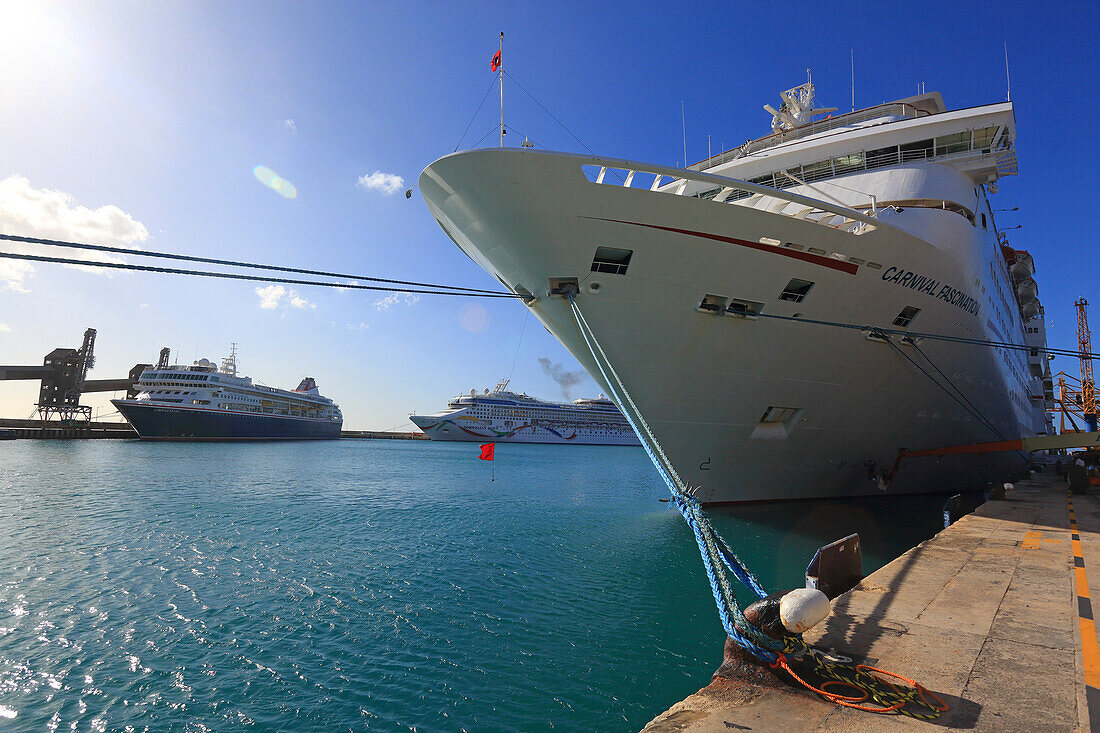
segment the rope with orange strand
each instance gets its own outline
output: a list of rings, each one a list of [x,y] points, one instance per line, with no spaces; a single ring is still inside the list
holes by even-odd
[[[793,669],[786,654],[778,653],[776,662],[770,665],[773,669],[783,669],[795,680],[809,690],[838,705],[866,712],[881,714],[893,713],[921,720],[936,719],[950,707],[937,695],[916,681],[895,673],[865,664],[849,665],[830,662],[822,654],[802,643],[805,652],[815,661],[813,672],[826,681],[815,687]],[[859,691],[860,695],[842,695],[825,689],[831,685],[843,685]],[[908,686],[900,686],[886,679],[876,676],[872,672],[891,677],[904,682]],[[877,705],[860,704],[869,700]]]

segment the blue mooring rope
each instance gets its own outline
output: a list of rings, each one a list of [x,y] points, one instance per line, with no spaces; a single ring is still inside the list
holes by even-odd
[[[748,623],[741,612],[735,593],[723,568],[727,568],[743,584],[761,598],[768,594],[759,581],[715,531],[704,514],[701,506],[680,478],[627,391],[571,295],[568,299],[582,337],[614,399],[623,409],[623,414],[640,439],[643,447],[669,489],[674,504],[692,530],[699,549],[724,630],[742,648],[770,664],[777,662],[777,653],[783,649],[783,643],[768,636]]]

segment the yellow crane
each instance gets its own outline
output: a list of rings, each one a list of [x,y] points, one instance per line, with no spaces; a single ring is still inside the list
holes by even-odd
[[[1080,382],[1083,418],[1090,432],[1097,430],[1097,419],[1095,395],[1095,386],[1091,361],[1091,335],[1087,320],[1087,302],[1083,297],[1074,302],[1077,309],[1078,325],[1078,343],[1081,375]]]

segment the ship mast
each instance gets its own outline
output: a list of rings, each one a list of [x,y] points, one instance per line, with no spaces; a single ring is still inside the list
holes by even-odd
[[[500,147],[503,148],[503,139],[505,134],[505,130],[503,116],[503,67],[502,54],[504,33],[500,31],[500,48],[498,58],[500,59],[499,68],[500,106]]]
[[[231,352],[229,356],[222,359],[221,371],[226,374],[236,377],[237,375],[237,342],[231,342]]]

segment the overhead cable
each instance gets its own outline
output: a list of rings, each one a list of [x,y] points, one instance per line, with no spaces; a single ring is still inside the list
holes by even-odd
[[[452,289],[403,288],[379,285],[365,285],[357,283],[318,281],[220,272],[206,271],[111,262],[103,262],[37,255],[0,252],[0,258],[28,261],[41,262],[169,274],[187,275],[228,279],[286,284],[328,287],[342,289],[435,295],[444,295],[489,298],[518,299],[522,296],[506,293],[478,292],[459,291]],[[447,286],[431,286],[441,288]]]
[[[506,295],[497,291],[476,288],[442,285],[420,282],[323,271],[283,266],[269,265],[204,257],[113,246],[90,244],[4,234],[0,233],[0,240],[6,240],[39,245],[61,247],[146,257],[159,258],[245,268],[294,273],[373,282],[485,294]]]

